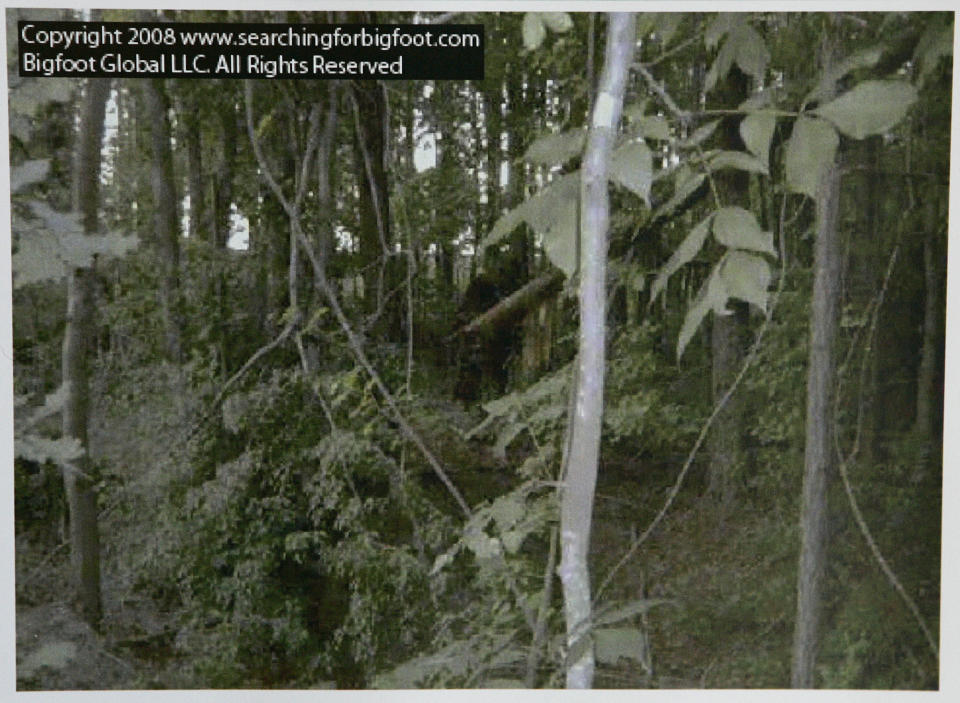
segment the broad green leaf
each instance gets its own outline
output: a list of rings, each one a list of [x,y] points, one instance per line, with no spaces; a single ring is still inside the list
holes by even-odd
[[[636,628],[623,627],[619,628],[598,628],[594,630],[596,661],[606,664],[616,664],[620,658],[632,659],[638,662],[645,663],[648,657],[647,648],[647,641],[643,632]]]
[[[15,287],[48,280],[57,280],[65,276],[69,267],[89,267],[96,257],[120,257],[138,245],[138,239],[134,236],[126,237],[116,233],[101,235],[84,235],[77,213],[59,213],[40,201],[31,201],[31,208],[45,226],[39,226],[34,222],[15,220],[14,227],[18,234],[17,251],[12,260]]]
[[[746,22],[730,31],[727,43],[735,43],[735,61],[742,71],[758,81],[762,80],[770,60],[770,54],[761,36]]]
[[[771,273],[769,265],[763,258],[747,252],[734,250],[728,253],[722,263],[721,276],[727,295],[745,301],[765,310],[768,298],[768,290],[771,279]]]
[[[872,67],[877,63],[882,55],[881,47],[872,47],[857,52],[843,59],[823,75],[815,88],[804,98],[804,103],[821,100],[834,94],[837,82],[854,70]]]
[[[740,134],[748,150],[754,154],[766,168],[769,163],[769,149],[776,125],[776,116],[769,112],[755,112],[747,115],[742,121],[739,128]]]
[[[671,41],[676,33],[683,19],[684,14],[680,12],[663,12],[659,13],[653,13],[653,31],[664,46],[668,45]]]
[[[639,136],[646,138],[667,141],[671,139],[669,123],[664,117],[657,115],[649,115],[641,118],[637,121],[637,125]]]
[[[691,230],[657,275],[651,286],[651,304],[657,298],[664,288],[670,276],[695,257],[701,249],[710,230],[710,225],[716,213],[711,213]]]
[[[711,65],[705,77],[704,86],[705,92],[711,92],[719,81],[725,78],[733,64],[736,54],[736,49],[733,42],[728,38],[723,44],[714,61]]]
[[[731,249],[741,249],[761,252],[776,256],[776,252],[773,246],[773,233],[761,230],[753,213],[736,206],[724,207],[716,213],[713,223],[713,233],[718,242]]]
[[[610,164],[610,178],[617,183],[640,197],[649,205],[649,196],[653,178],[653,164],[650,150],[643,141],[632,141],[618,148],[613,153]]]
[[[673,196],[665,203],[657,208],[657,216],[665,216],[669,214],[680,205],[698,189],[703,183],[706,177],[703,173],[692,174],[688,169],[682,169],[677,171],[675,190]]]
[[[546,29],[539,13],[531,12],[527,12],[524,16],[522,26],[522,33],[523,43],[526,50],[531,51],[536,50],[542,43],[546,36]]]
[[[919,66],[919,83],[924,83],[929,74],[936,68],[941,58],[945,56],[951,56],[953,52],[953,21],[944,22],[942,15],[932,14],[926,30],[918,43],[915,53],[915,60]]]
[[[525,203],[520,206],[523,219],[539,234],[545,236],[557,223],[564,215],[561,206],[566,202],[571,200],[575,202],[579,199],[580,179],[580,172],[576,171],[553,180],[537,194],[529,198]]]
[[[546,166],[560,165],[581,154],[584,148],[586,137],[586,131],[582,129],[575,129],[564,132],[542,136],[535,140],[527,149],[523,158],[530,163]]]
[[[10,91],[9,100],[9,106],[10,112],[28,117],[33,117],[41,106],[51,102],[67,102],[72,98],[78,85],[75,79],[50,77],[25,80],[14,89]]]
[[[552,32],[557,33],[564,33],[573,28],[573,21],[569,13],[563,12],[544,12],[539,14],[543,24]]]
[[[753,155],[745,152],[733,151],[721,151],[710,158],[709,163],[710,168],[714,170],[725,168],[732,168],[749,172],[761,173],[766,174],[768,170],[766,165]]]
[[[712,310],[719,314],[724,314],[728,297],[720,273],[721,263],[715,266],[710,276],[701,288],[686,315],[679,335],[677,357],[679,361],[687,345],[707,314]]]
[[[910,107],[917,100],[917,89],[905,81],[886,81],[872,80],[860,83],[851,90],[829,103],[812,111],[833,123],[839,131],[856,139],[862,139],[870,135],[884,133],[896,125],[906,114]]]
[[[821,177],[832,163],[839,143],[839,137],[831,124],[823,120],[804,117],[799,117],[794,124],[793,131],[786,147],[785,170],[787,185],[792,190],[816,199],[816,193]]]
[[[577,239],[579,210],[576,198],[568,198],[559,203],[556,213],[557,217],[543,234],[543,244],[544,250],[551,262],[561,270],[570,278],[576,271],[578,266],[577,257]]]
[[[745,15],[742,13],[718,13],[707,26],[704,37],[706,48],[713,49],[725,35],[745,21]]]
[[[48,159],[38,159],[25,162],[11,168],[10,183],[11,194],[16,193],[30,185],[41,181],[47,177],[50,169],[50,163]]]
[[[476,527],[468,526],[463,537],[463,543],[475,556],[480,561],[491,559],[501,554],[501,545],[498,539],[489,536],[483,530]]]
[[[49,461],[62,466],[78,459],[84,455],[85,451],[79,440],[74,437],[62,437],[55,440],[28,433],[15,437],[14,443],[15,455],[30,461],[41,463]]]
[[[719,118],[710,122],[700,127],[691,135],[680,143],[680,147],[685,148],[690,148],[698,146],[708,139],[713,134],[720,122]]]
[[[483,239],[480,244],[481,253],[488,247],[498,243],[524,222],[523,211],[523,203],[500,216],[489,233]]]

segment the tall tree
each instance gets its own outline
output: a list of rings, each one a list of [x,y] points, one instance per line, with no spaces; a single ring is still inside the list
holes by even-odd
[[[828,507],[827,497],[828,481],[834,462],[834,400],[836,369],[835,343],[840,293],[841,256],[838,227],[841,178],[838,165],[831,162],[820,176],[816,191],[816,239],[814,247],[814,277],[811,307],[803,483],[800,521],[801,551],[798,569],[797,606],[792,655],[791,684],[793,688],[814,688],[816,656],[819,640],[819,625],[825,569]],[[822,49],[824,75],[830,72],[834,48],[831,38],[826,37]]]
[[[85,453],[66,467],[64,478],[69,514],[69,531],[73,575],[82,617],[97,628],[101,618],[99,532],[98,527],[96,481],[88,452],[88,434],[90,407],[91,350],[95,334],[95,269],[91,268],[70,268],[68,275],[66,328],[64,334],[62,358],[62,376],[65,393],[62,414],[62,430],[64,437],[78,439]],[[98,232],[101,151],[106,105],[110,92],[110,79],[90,79],[82,99],[79,126],[73,165],[73,208],[80,213],[84,232],[89,235]]]
[[[151,135],[152,154],[151,173],[154,213],[154,246],[162,273],[160,296],[165,332],[166,355],[171,361],[178,362],[181,357],[181,325],[178,312],[179,306],[179,266],[180,262],[178,200],[174,171],[170,126],[168,116],[169,104],[162,80],[145,80],[143,84],[143,93]]]
[[[632,13],[611,13],[609,17],[605,62],[600,79],[584,156],[580,197],[579,313],[580,317],[576,384],[568,452],[566,459],[561,510],[562,559],[559,571],[563,589],[569,658],[566,674],[566,688],[592,688],[595,663],[590,623],[591,619],[590,574],[587,561],[599,454],[602,419],[605,359],[606,275],[609,217],[609,200],[607,178],[610,158],[620,120],[626,81],[636,41],[635,19]]]

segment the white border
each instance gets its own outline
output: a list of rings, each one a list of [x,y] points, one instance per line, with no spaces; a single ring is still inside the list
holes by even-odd
[[[941,683],[939,692],[746,690],[545,691],[282,691],[169,691],[15,692],[15,679],[13,498],[12,319],[9,214],[9,179],[6,99],[0,114],[0,310],[0,466],[4,469],[0,486],[0,562],[9,565],[0,576],[0,595],[5,606],[0,613],[0,703],[10,700],[51,701],[124,701],[128,700],[225,702],[346,700],[395,701],[542,701],[591,699],[609,701],[665,700],[670,702],[710,700],[723,701],[779,700],[784,701],[960,701],[960,607],[957,603],[960,563],[953,560],[960,528],[960,486],[956,473],[960,457],[960,368],[953,358],[960,350],[960,255],[954,216],[950,218],[948,270],[944,430],[943,511],[941,614]],[[574,11],[665,11],[688,12],[745,11],[908,11],[960,9],[960,0],[903,2],[894,0],[840,2],[828,0],[784,1],[675,0],[671,2],[532,0],[489,2],[485,0],[345,0],[340,2],[296,0],[171,1],[145,2],[141,0],[83,2],[47,0],[2,0],[3,7],[67,8],[228,9],[312,10],[341,9],[421,10],[426,12],[559,10]],[[960,184],[960,155],[958,123],[960,79],[954,69],[950,184]],[[951,214],[957,213],[957,188],[951,188]],[[6,71],[0,72],[0,89],[6,94]],[[960,31],[955,33],[955,57],[960,46]],[[0,35],[0,48],[5,56],[5,35]]]

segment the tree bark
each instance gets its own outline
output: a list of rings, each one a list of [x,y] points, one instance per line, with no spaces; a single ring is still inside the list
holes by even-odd
[[[709,437],[708,493],[720,507],[721,520],[726,517],[735,499],[734,471],[742,462],[743,413],[739,399],[735,393],[718,414]],[[748,313],[747,304],[737,301],[730,301],[731,315],[713,315],[711,342],[713,403],[718,401],[736,376],[744,355],[744,334]],[[749,209],[749,173],[734,169],[727,169],[713,175],[724,206],[738,205]],[[734,65],[717,93],[717,107],[723,107],[740,104],[747,98],[749,77]],[[721,148],[734,151],[746,150],[739,132],[741,115],[724,118],[720,132]]]
[[[914,431],[918,438],[933,445],[935,417],[937,405],[936,396],[937,379],[940,354],[940,319],[941,297],[938,254],[938,220],[939,202],[932,194],[925,205],[924,218],[925,235],[923,246],[925,296],[921,356],[917,377],[916,413]]]
[[[814,276],[807,392],[806,432],[801,514],[801,550],[798,572],[797,610],[793,646],[791,685],[795,688],[814,688],[816,683],[815,669],[819,635],[819,624],[826,559],[826,544],[828,509],[827,500],[828,479],[833,466],[833,412],[836,362],[834,347],[838,317],[841,259],[837,226],[839,209],[840,175],[835,163],[823,177],[817,193],[817,233],[814,256]]]
[[[592,688],[595,662],[591,629],[591,593],[588,553],[601,436],[605,358],[605,343],[607,230],[609,225],[609,205],[607,178],[610,157],[619,124],[626,80],[636,41],[635,19],[632,13],[613,13],[609,15],[606,55],[583,161],[581,190],[580,237],[580,281],[579,302],[580,320],[577,374],[569,448],[566,461],[561,509],[561,533],[562,557],[559,574],[563,587],[567,639],[566,688]]]
[[[69,535],[74,586],[83,619],[97,629],[101,620],[99,538],[95,478],[88,453],[90,359],[95,331],[94,268],[75,268],[68,273],[67,308],[62,357],[62,377],[66,393],[62,413],[62,433],[79,441],[85,453],[65,469],[64,481],[69,513]],[[100,158],[106,104],[110,91],[110,79],[89,79],[82,102],[80,122],[73,167],[73,208],[80,213],[85,233],[92,234],[98,231]]]
[[[181,326],[178,312],[179,284],[179,237],[178,198],[174,172],[170,125],[167,115],[168,101],[161,80],[145,80],[143,84],[143,93],[150,125],[152,150],[151,181],[154,204],[154,246],[158,256],[162,277],[160,296],[165,332],[165,343],[168,360],[178,363],[181,358]]]

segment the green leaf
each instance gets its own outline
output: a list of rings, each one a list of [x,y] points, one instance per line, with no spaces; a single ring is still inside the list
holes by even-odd
[[[490,515],[502,532],[515,526],[524,516],[526,512],[526,506],[524,498],[518,491],[511,491],[511,492],[496,499],[490,507]]]
[[[815,198],[820,179],[833,162],[840,139],[831,124],[823,120],[804,117],[799,117],[794,124],[793,131],[786,147],[785,164],[786,185],[792,190]]]
[[[728,253],[722,262],[721,277],[728,296],[743,300],[765,310],[769,296],[768,291],[771,279],[771,273],[769,265],[763,258],[747,252],[735,250]]]
[[[564,132],[542,136],[535,140],[527,149],[523,158],[530,163],[546,166],[560,165],[581,154],[584,148],[587,132],[583,129],[575,129]]]
[[[654,302],[664,288],[670,276],[695,257],[701,249],[710,231],[710,225],[716,213],[711,213],[691,230],[657,275],[651,286],[650,302]]]
[[[732,30],[726,42],[735,44],[735,61],[742,71],[758,81],[762,81],[771,57],[761,36],[746,22]]]
[[[542,43],[546,36],[546,29],[539,13],[529,12],[524,15],[522,26],[522,33],[523,43],[526,50],[531,51],[536,50]]]
[[[573,21],[568,12],[544,12],[539,14],[543,24],[552,32],[557,33],[564,33],[573,28]]]
[[[736,56],[736,50],[734,44],[728,39],[723,44],[714,61],[711,65],[705,77],[704,86],[705,92],[710,92],[728,73]]]
[[[833,123],[839,131],[855,139],[862,139],[870,135],[884,133],[901,121],[917,98],[917,89],[905,81],[884,81],[872,80],[860,83],[851,90],[829,103],[812,111]]]
[[[489,233],[483,239],[480,244],[481,253],[488,247],[498,243],[524,222],[523,211],[524,202],[520,205],[512,209],[500,216]]]
[[[637,120],[637,128],[638,136],[645,138],[663,141],[669,141],[671,137],[669,124],[665,118],[659,115],[644,116]]]
[[[804,103],[809,103],[833,96],[837,83],[849,73],[855,70],[874,66],[882,56],[882,49],[878,47],[870,47],[844,58],[823,75],[817,85],[804,99]]]
[[[576,272],[578,265],[577,239],[579,210],[576,199],[568,198],[559,203],[555,219],[543,234],[543,246],[545,252],[552,263],[570,277]]]
[[[649,205],[649,196],[652,185],[653,175],[653,164],[650,150],[643,141],[632,141],[616,149],[611,158],[609,175],[612,180],[640,197]]]
[[[646,635],[638,628],[621,627],[623,628],[599,628],[594,631],[596,661],[606,664],[616,664],[620,658],[632,659],[645,664],[648,658]]]
[[[70,463],[84,456],[85,451],[79,440],[74,437],[64,437],[54,440],[42,437],[34,434],[27,433],[16,437],[14,443],[15,455],[30,461],[41,463],[50,461],[60,466]]]
[[[701,173],[692,174],[688,169],[681,168],[677,173],[675,179],[675,190],[673,196],[665,203],[656,209],[656,213],[659,218],[668,215],[681,204],[701,186],[706,178],[705,174]]]
[[[690,148],[698,146],[708,139],[713,134],[720,122],[719,118],[710,122],[700,127],[690,136],[686,139],[680,142],[679,146],[682,148]]]
[[[25,162],[11,168],[10,181],[10,185],[11,193],[14,194],[30,185],[41,181],[47,177],[50,169],[50,163],[48,159],[38,159]]]
[[[728,298],[725,287],[720,275],[721,262],[715,266],[710,276],[701,288],[686,315],[679,335],[677,355],[678,361],[682,356],[685,348],[707,314],[712,310],[720,314],[725,313],[725,306]]]
[[[739,130],[747,149],[757,157],[765,167],[769,164],[769,149],[776,125],[776,116],[770,112],[756,112],[748,115],[742,120]]]
[[[733,151],[720,151],[710,158],[709,163],[710,169],[717,170],[724,168],[731,168],[751,172],[767,174],[768,172],[767,166],[756,157],[745,152]]]
[[[742,249],[766,253],[776,256],[776,251],[773,246],[773,233],[761,230],[753,213],[739,207],[733,206],[723,208],[716,213],[713,223],[713,233],[718,242],[729,248],[736,249]]]
[[[671,41],[676,33],[685,15],[680,12],[662,12],[660,13],[653,13],[653,31],[661,42],[663,46],[667,46]]]
[[[95,257],[120,257],[138,245],[138,239],[134,236],[123,236],[117,233],[102,235],[84,235],[77,213],[59,213],[40,201],[30,201],[31,208],[45,226],[37,226],[35,222],[16,220],[14,228],[18,233],[17,253],[13,256],[14,286],[19,287],[36,282],[61,279],[70,267],[82,268],[91,266]]]
[[[953,55],[953,38],[954,28],[951,16],[949,22],[944,22],[944,16],[933,13],[926,29],[917,46],[914,57],[919,66],[919,83],[923,84],[932,71],[936,68],[941,58]]]
[[[745,17],[743,13],[718,13],[707,26],[704,37],[706,48],[713,49],[726,34],[744,22]]]

